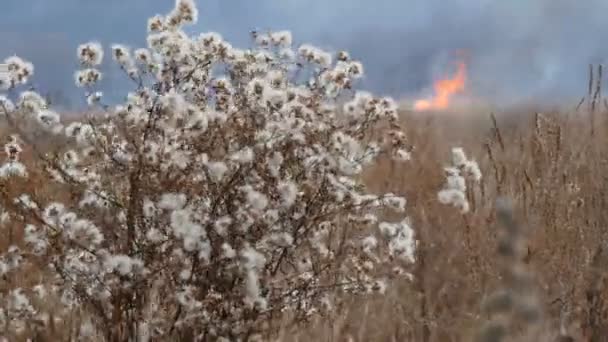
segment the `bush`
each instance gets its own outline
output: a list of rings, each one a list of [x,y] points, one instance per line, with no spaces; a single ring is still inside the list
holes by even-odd
[[[0,274],[6,279],[17,279],[37,265],[45,270],[32,281],[13,281],[0,288],[0,322],[9,336],[29,336],[61,322],[76,322],[81,338],[115,340],[244,338],[273,332],[275,319],[288,316],[296,323],[332,310],[340,304],[340,293],[361,294],[384,290],[391,278],[405,273],[414,260],[415,240],[407,216],[392,223],[381,220],[391,211],[405,212],[405,199],[395,194],[368,194],[358,175],[381,154],[405,161],[410,155],[398,123],[395,101],[352,89],[355,81],[363,75],[363,66],[343,52],[335,56],[307,44],[293,50],[290,32],[253,33],[254,50],[235,49],[215,32],[190,38],[181,28],[196,21],[198,13],[192,0],[177,0],[175,9],[167,15],[149,19],[148,48],[133,50],[121,45],[112,45],[111,56],[135,85],[123,105],[107,106],[95,85],[104,75],[97,69],[104,57],[100,43],[92,42],[79,46],[77,54],[82,67],[75,75],[76,84],[85,89],[89,104],[104,114],[88,115],[81,121],[62,122],[59,114],[48,108],[44,99],[32,90],[15,93],[33,75],[33,66],[17,57],[9,57],[10,78],[0,81],[10,95],[0,97],[0,110],[15,134],[5,146],[8,157],[0,169],[4,227],[22,231],[0,258]],[[39,143],[52,136],[53,146]],[[34,158],[22,158],[22,148]]]

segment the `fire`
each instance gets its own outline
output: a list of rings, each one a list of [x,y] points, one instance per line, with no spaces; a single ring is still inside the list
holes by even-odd
[[[417,100],[414,104],[414,109],[418,111],[435,110],[443,110],[448,108],[450,104],[450,100],[454,94],[464,90],[466,78],[466,65],[463,61],[458,64],[458,69],[453,78],[437,80],[434,84],[435,97],[428,99]]]

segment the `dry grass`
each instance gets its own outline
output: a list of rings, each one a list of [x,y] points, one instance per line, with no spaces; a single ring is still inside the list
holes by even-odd
[[[560,332],[578,341],[608,341],[608,325],[605,282],[606,258],[604,245],[608,234],[607,190],[608,134],[606,123],[596,121],[594,136],[590,135],[587,115],[555,113],[545,114],[505,113],[496,117],[496,126],[491,116],[407,116],[409,136],[416,147],[412,162],[398,165],[388,161],[367,172],[367,184],[376,190],[403,193],[409,198],[409,209],[420,241],[417,268],[412,282],[392,288],[384,295],[368,301],[355,301],[341,316],[319,322],[309,330],[294,332],[286,339],[336,341],[352,339],[356,341],[470,341],[488,317],[481,313],[482,301],[497,287],[499,269],[496,254],[497,238],[495,200],[500,196],[509,196],[515,204],[517,218],[529,232],[522,262],[532,271],[545,315],[541,334],[542,340],[552,341],[557,339]],[[478,160],[484,176],[482,185],[470,193],[473,209],[463,216],[455,210],[448,210],[436,201],[436,193],[443,181],[441,161],[449,159],[449,147],[460,145]],[[520,335],[515,340],[528,340]]]
[[[404,114],[409,137],[415,148],[411,162],[398,164],[387,160],[366,172],[366,182],[373,191],[405,194],[409,201],[408,210],[419,238],[418,261],[412,280],[389,288],[386,294],[367,299],[354,299],[334,317],[324,318],[307,326],[285,326],[277,337],[281,340],[354,341],[470,341],[487,319],[481,310],[483,300],[499,286],[499,260],[496,256],[497,236],[497,220],[494,208],[497,197],[507,196],[514,201],[517,220],[527,229],[528,237],[522,263],[532,271],[545,315],[542,324],[542,340],[553,341],[561,331],[578,341],[608,341],[608,314],[606,280],[608,220],[607,202],[608,124],[596,118],[593,137],[585,115],[556,113],[544,114],[505,113],[494,118],[489,115],[420,116]],[[478,187],[470,190],[471,211],[464,215],[437,202],[436,195],[443,182],[442,161],[448,161],[450,146],[463,146],[479,163],[485,178]],[[2,280],[8,286],[38,282],[44,276],[31,269],[17,278]],[[0,250],[5,251],[9,245],[20,238],[19,231],[0,231]],[[40,340],[59,340],[63,329],[75,329],[78,323],[65,322]],[[40,194],[54,190],[30,180],[22,185]]]

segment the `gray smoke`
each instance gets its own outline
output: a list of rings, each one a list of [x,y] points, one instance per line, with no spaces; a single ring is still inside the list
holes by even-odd
[[[332,50],[344,49],[365,63],[367,76],[363,86],[397,97],[417,95],[429,87],[433,79],[450,71],[450,63],[465,55],[469,69],[468,92],[477,97],[499,103],[513,103],[529,100],[552,103],[574,102],[585,93],[588,63],[604,63],[608,56],[608,26],[604,15],[608,12],[608,0],[514,0],[506,1],[484,0],[258,0],[199,0],[200,22],[191,32],[216,30],[236,46],[248,45],[248,31],[252,29],[291,29],[297,42],[310,42]],[[93,39],[99,40],[106,46],[117,41],[141,47],[145,42],[145,25],[147,18],[157,13],[165,13],[173,6],[174,0],[106,0],[102,1],[64,0],[60,1],[38,0],[3,0],[0,16],[0,57],[17,53],[36,64],[36,85],[45,92],[62,92],[75,103],[79,92],[73,84],[72,72],[76,69],[75,48],[79,43]],[[119,73],[108,64],[108,74],[103,89],[109,97],[117,99],[128,88]]]

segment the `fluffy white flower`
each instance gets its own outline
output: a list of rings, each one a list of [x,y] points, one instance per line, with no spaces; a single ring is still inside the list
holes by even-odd
[[[254,153],[252,149],[248,147],[246,147],[235,153],[230,157],[230,159],[240,164],[244,164],[252,162],[254,158]]]
[[[445,189],[438,192],[438,199],[440,203],[448,205],[452,205],[459,208],[463,214],[469,212],[469,204],[465,193],[459,190],[455,189]]]
[[[94,41],[85,44],[79,45],[77,52],[78,60],[84,65],[88,67],[92,67],[97,66],[101,64],[103,59],[103,50],[101,44],[98,42]]]
[[[115,44],[111,46],[112,52],[112,58],[121,65],[128,66],[132,65],[131,53],[129,48],[123,45],[119,44]]]
[[[102,79],[102,74],[99,70],[91,68],[87,68],[89,69],[80,70],[76,72],[74,76],[77,87],[84,87],[91,86],[95,84]]]
[[[32,63],[24,60],[17,56],[12,56],[5,59],[3,63],[8,65],[8,83],[9,88],[22,84],[26,84],[34,72],[34,67]],[[4,80],[5,83],[7,80]]]
[[[166,210],[174,210],[183,208],[187,201],[187,198],[185,194],[177,193],[164,193],[161,197],[157,204],[158,208]]]
[[[298,193],[297,186],[293,181],[283,181],[278,184],[277,188],[280,194],[282,201],[282,205],[285,207],[291,207],[296,201]]]
[[[257,211],[261,211],[265,209],[269,204],[268,199],[266,195],[252,188],[252,187],[248,185],[243,187],[242,191],[245,192],[247,202],[249,206],[253,209]]]
[[[42,96],[37,93],[33,91],[28,90],[21,93],[19,97],[18,105],[22,108],[30,112],[35,113],[44,109],[48,106],[46,100]]]
[[[477,163],[473,160],[468,160],[463,149],[458,147],[452,149],[452,166],[444,168],[446,175],[446,183],[443,188],[437,194],[439,202],[443,204],[451,205],[460,209],[461,213],[465,214],[471,209],[467,198],[467,180],[471,180],[475,182],[480,182],[482,175]]]
[[[25,165],[17,161],[11,161],[5,163],[0,166],[0,178],[7,178],[12,176],[27,177],[28,175]]]
[[[117,271],[122,276],[132,275],[133,273],[142,271],[144,266],[142,261],[138,259],[133,258],[126,255],[112,255],[108,256],[104,262],[105,267],[113,271]]]
[[[224,176],[228,170],[228,166],[225,163],[217,161],[219,162],[210,162],[207,164],[207,168],[212,181],[216,182],[220,182],[224,177]]]
[[[278,46],[287,47],[291,45],[292,43],[292,35],[290,31],[278,31],[270,34],[270,38],[272,42],[272,43]]]

